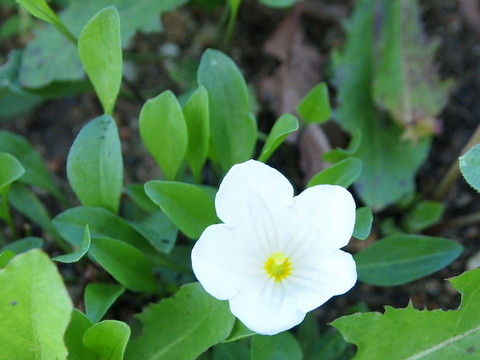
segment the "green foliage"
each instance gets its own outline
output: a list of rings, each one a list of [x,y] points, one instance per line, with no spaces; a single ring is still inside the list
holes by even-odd
[[[16,254],[18,254],[26,252],[33,249],[37,249],[42,248],[44,242],[42,238],[34,237],[27,237],[15,241],[8,244],[4,246],[4,247],[0,249],[4,251],[8,250],[11,251]]]
[[[96,93],[99,98],[105,113],[109,115],[112,115],[115,102],[120,89],[122,74],[122,52],[120,34],[120,18],[117,10],[114,6],[110,6],[97,13],[85,26],[80,34],[78,41],[78,53],[83,66],[95,89]]]
[[[443,204],[438,202],[430,201],[422,201],[414,205],[412,209],[405,214],[402,221],[402,225],[405,230],[409,232],[418,232],[423,230],[435,224],[441,218],[444,208]]]
[[[267,138],[259,156],[258,160],[263,162],[267,162],[270,157],[273,153],[282,143],[289,134],[295,131],[299,128],[298,120],[294,116],[290,114],[283,114],[275,123],[270,132]]]
[[[348,24],[347,40],[344,49],[334,58],[336,76],[338,84],[338,98],[340,105],[336,112],[336,116],[344,128],[351,134],[359,133],[361,138],[358,148],[353,152],[353,156],[357,157],[363,162],[363,170],[355,184],[355,188],[362,200],[369,206],[376,210],[380,210],[402,198],[414,190],[414,177],[417,170],[426,157],[430,146],[430,138],[426,137],[414,143],[401,140],[402,130],[396,123],[383,121],[380,113],[376,108],[371,90],[375,75],[373,71],[375,60],[374,55],[384,48],[378,48],[374,40],[374,18],[375,0],[361,0],[356,3],[353,17]]]
[[[201,187],[189,184],[177,182],[159,181],[151,181],[145,184],[145,190],[147,194],[153,202],[160,206],[165,213],[180,230],[191,239],[198,239],[205,228],[210,225],[219,222],[215,211],[214,200],[210,193]]]
[[[19,359],[65,359],[67,355],[67,350],[63,342],[63,335],[69,322],[72,304],[62,279],[57,270],[46,254],[38,250],[32,250],[10,260],[6,267],[0,270],[0,317],[2,321],[2,330],[0,334],[0,359],[4,360]]]
[[[75,193],[83,205],[104,207],[116,213],[118,210],[123,181],[123,168],[121,148],[117,127],[114,119],[106,114],[94,119],[84,126],[74,141],[67,158],[67,173],[70,184]]]
[[[290,332],[284,332],[273,336],[268,336],[256,335],[252,338],[251,355],[251,360],[301,360],[303,357],[301,349],[295,337]]]
[[[387,306],[384,314],[376,313],[360,313],[340,318],[334,321],[332,325],[339,329],[348,341],[358,345],[358,352],[355,359],[389,359],[393,360],[416,359],[471,359],[480,356],[480,350],[478,346],[480,339],[480,322],[478,316],[480,309],[480,269],[476,269],[449,280],[456,289],[462,293],[462,302],[458,309],[454,311],[432,310],[417,310],[410,304],[405,309],[394,309]]]
[[[130,329],[128,325],[123,322],[114,320],[106,320],[99,323],[95,324],[84,332],[83,341],[84,345],[95,355],[97,360],[123,360],[123,356],[130,334]]]
[[[184,158],[187,149],[188,137],[186,122],[181,108],[174,94],[170,91],[166,91],[156,97],[147,101],[142,108],[139,121],[140,134],[143,142],[162,170],[167,180],[175,180],[180,166]]]
[[[267,6],[275,8],[286,8],[292,6],[296,3],[303,1],[301,0],[259,0],[259,2]]]
[[[459,164],[461,172],[466,181],[476,190],[480,192],[480,144],[473,147],[463,155],[459,159]]]
[[[416,140],[421,137],[434,134],[436,126],[436,117],[446,105],[454,82],[450,81],[442,82],[436,70],[434,56],[439,45],[439,41],[429,41],[425,35],[420,20],[420,13],[417,0],[393,1],[384,0],[377,8],[376,15],[376,23],[380,30],[380,40],[374,45],[380,50],[373,86],[373,96],[379,107],[388,110],[394,120],[406,129],[402,138]]]
[[[250,354],[250,350],[247,345],[241,342],[232,342],[230,343],[221,343],[216,345],[213,349],[213,360],[251,360]]]
[[[201,171],[207,157],[209,145],[209,127],[209,102],[207,90],[202,86],[201,86],[192,93],[183,108],[183,112],[188,132],[188,144],[186,152],[186,158],[195,179],[199,184],[201,177]]]
[[[0,167],[2,171],[0,174],[0,194],[7,192],[9,187],[11,183],[21,177],[25,170],[20,163],[15,157],[8,153],[0,153]]]
[[[321,171],[312,177],[308,182],[307,187],[323,184],[339,185],[346,188],[350,186],[360,175],[362,170],[362,161],[357,158],[353,157],[349,157],[344,159],[333,165]]]
[[[96,261],[121,284],[132,291],[155,291],[156,287],[153,277],[151,265],[145,255],[139,250],[131,245],[121,241],[106,237],[94,237],[91,243],[89,252]]]
[[[298,104],[296,109],[299,114],[303,120],[307,123],[322,123],[328,120],[331,116],[331,109],[329,99],[328,88],[326,84],[323,82],[313,88]]]
[[[199,283],[195,283],[184,286],[172,297],[150,306],[143,313],[138,316],[144,326],[142,335],[130,343],[127,348],[126,358],[133,360],[159,360],[164,359],[189,360],[194,358],[215,344],[226,338],[231,331],[234,321],[234,316],[230,313],[227,301],[220,301],[212,297],[205,292]]]
[[[209,49],[203,54],[198,71],[198,83],[206,88],[208,92],[210,116],[210,134],[213,153],[218,160],[223,171],[228,171],[234,164],[243,162],[251,158],[257,137],[257,126],[254,117],[249,108],[248,90],[243,77],[236,65],[228,56],[216,50]]]
[[[66,38],[55,29],[51,27],[37,30],[35,39],[28,44],[25,50],[19,75],[19,80],[22,86],[29,88],[40,88],[56,82],[65,82],[80,81],[84,79],[84,72],[75,46]],[[61,14],[60,18],[74,35],[78,36],[87,22],[102,9],[111,5],[116,7],[120,16],[120,34],[122,42],[122,47],[126,47],[137,30],[147,33],[161,30],[158,19],[160,14],[171,10],[180,5],[184,4],[187,0],[140,0],[133,3],[129,0],[86,0],[70,2]]]
[[[9,250],[4,250],[0,251],[0,269],[4,268],[7,265],[10,260],[14,258],[16,254],[13,252]]]
[[[82,340],[85,333],[93,324],[82,312],[74,308],[73,310],[71,319],[64,336],[65,344],[68,349],[68,360],[97,360],[96,356],[85,346]]]
[[[229,336],[223,341],[224,343],[237,341],[242,339],[250,337],[256,334],[257,333],[253,332],[244,325],[240,320],[237,319],[236,318],[231,332]]]
[[[92,323],[96,323],[104,316],[107,311],[116,300],[125,290],[125,288],[119,285],[111,284],[89,283],[85,289],[85,308],[87,317]]]
[[[357,266],[358,278],[362,281],[371,284],[381,286],[390,286],[403,284],[440,270],[449,264],[461,254],[463,247],[455,241],[441,238],[418,235],[408,235],[401,234],[397,235],[393,235],[378,241],[358,253],[354,256]]]
[[[168,253],[173,249],[178,233],[178,229],[168,217],[161,211],[157,210],[138,221],[130,221],[129,223],[136,231],[147,239],[153,247],[164,253]]]
[[[51,259],[60,262],[67,263],[71,263],[79,261],[87,252],[89,250],[91,242],[91,238],[89,230],[87,225],[85,228],[85,230],[82,241],[81,241],[79,249],[71,253],[57,256]]]
[[[372,210],[368,207],[361,207],[356,210],[356,219],[353,234],[354,237],[360,240],[365,240],[370,234],[371,229],[373,221],[373,217]]]

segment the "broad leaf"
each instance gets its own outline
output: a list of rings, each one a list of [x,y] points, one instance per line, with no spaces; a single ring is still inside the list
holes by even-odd
[[[357,158],[349,157],[338,162],[314,175],[308,182],[307,187],[309,187],[321,184],[325,184],[338,185],[346,188],[350,186],[360,175],[362,170],[362,161]]]
[[[146,216],[139,221],[132,221],[128,223],[140,234],[144,236],[150,243],[154,247],[160,251],[168,254],[172,249],[175,243],[178,233],[178,229],[168,217],[161,211],[158,210]]]
[[[405,309],[395,309],[387,306],[384,315],[377,312],[369,313],[359,313],[337,319],[331,324],[342,332],[346,340],[357,345],[358,351],[355,360],[386,359],[392,360],[419,359],[472,359],[480,357],[480,320],[478,316],[480,312],[480,269],[476,269],[449,280],[456,289],[462,293],[462,300],[458,310],[453,311],[433,310],[417,310],[410,304]]]
[[[8,250],[13,252],[17,254],[23,253],[33,249],[42,248],[44,242],[42,238],[36,237],[28,237],[20,239],[8,244],[1,248],[1,250]]]
[[[271,130],[263,147],[260,155],[258,160],[262,162],[266,162],[277,148],[278,148],[289,134],[297,130],[299,126],[298,121],[293,115],[289,114],[283,114],[275,123]]]
[[[412,209],[405,214],[402,221],[402,225],[405,230],[409,232],[419,232],[435,224],[441,218],[444,208],[443,204],[439,202],[429,201],[421,201],[415,205]]]
[[[232,342],[240,340],[244,338],[250,337],[254,335],[256,335],[256,333],[247,328],[240,320],[236,319],[231,332],[229,335],[223,342]]]
[[[186,154],[186,159],[188,163],[196,181],[200,183],[201,175],[201,171],[206,159],[208,151],[210,136],[209,131],[210,127],[209,110],[209,102],[207,90],[202,85],[196,90],[194,91],[187,101],[183,109],[183,110],[188,132],[188,144]]]
[[[83,337],[83,342],[85,346],[95,354],[97,360],[123,360],[123,356],[130,334],[130,328],[126,323],[114,320],[106,320],[99,323],[95,324],[86,331]]]
[[[195,358],[210,347],[225,339],[231,331],[235,317],[230,313],[228,302],[217,300],[205,292],[199,283],[195,283],[184,286],[172,297],[150,306],[138,317],[144,326],[142,334],[128,345],[125,357],[132,360],[160,360],[164,359],[189,360]]]
[[[147,212],[154,212],[158,210],[158,206],[154,203],[151,200],[145,192],[144,188],[144,184],[128,184],[125,188],[126,192],[136,205],[137,205],[142,209]]]
[[[79,261],[87,252],[89,250],[91,242],[91,238],[88,226],[88,224],[85,228],[85,230],[82,241],[81,241],[79,249],[71,253],[57,256],[51,259],[53,260],[64,263],[71,263]]]
[[[62,197],[54,184],[49,172],[38,154],[26,139],[20,136],[6,131],[0,131],[0,152],[8,152],[17,158],[25,169],[25,172],[19,180],[25,183],[40,187],[50,192],[58,198]]]
[[[119,285],[111,284],[90,283],[86,286],[84,298],[86,313],[91,322],[96,323],[101,319],[116,300],[125,290],[125,288]]]
[[[6,359],[65,359],[67,355],[67,350],[63,341],[63,336],[70,320],[72,304],[62,279],[55,266],[46,254],[39,250],[33,250],[23,254],[19,255],[12,259],[4,269],[0,270],[0,317],[2,321],[2,329],[0,337],[1,358]]]
[[[117,127],[113,118],[107,115],[103,115],[94,119],[84,126],[74,141],[67,158],[67,173],[69,181],[75,193],[83,205],[104,207],[116,213],[118,211],[123,181],[123,168],[121,148]]]
[[[322,82],[316,86],[301,100],[297,106],[296,110],[303,120],[307,123],[322,123],[328,120],[331,116],[331,110],[329,98],[328,89],[326,83]]]
[[[0,269],[4,268],[8,263],[11,259],[13,259],[16,255],[15,253],[9,250],[0,250]]]
[[[467,152],[459,158],[459,164],[461,172],[466,181],[476,190],[480,192],[480,143],[472,148]]]
[[[93,324],[82,312],[74,308],[72,314],[72,316],[64,337],[65,343],[68,349],[68,360],[97,360],[96,356],[84,345],[82,340],[85,333]]]
[[[201,187],[189,184],[178,182],[156,181],[150,181],[144,185],[147,194],[156,204],[160,206],[165,213],[179,229],[192,239],[198,239],[207,226],[218,222],[215,209],[213,197]]]
[[[301,349],[295,337],[290,332],[284,332],[273,336],[268,336],[256,335],[252,338],[251,357],[252,360],[301,360],[303,357]]]
[[[230,343],[220,343],[213,347],[213,360],[251,360],[250,354],[250,350],[248,346],[244,343],[240,342],[232,342]]]
[[[353,234],[354,237],[361,240],[365,240],[370,234],[371,229],[373,221],[373,217],[372,210],[368,207],[361,207],[356,210],[356,219]]]
[[[117,9],[113,6],[109,6],[96,14],[85,26],[80,34],[78,41],[78,51],[80,59],[88,76],[92,83],[99,98],[105,113],[112,115],[114,105],[120,89],[122,74],[122,52],[120,36],[120,19]]]
[[[156,287],[153,277],[151,265],[145,255],[140,251],[134,247],[124,242],[110,238],[104,237],[93,237],[90,247],[89,252],[97,262],[121,284],[129,289],[133,291],[154,291]]]
[[[448,265],[460,255],[463,249],[461,245],[454,241],[446,239],[419,235],[393,235],[378,241],[358,253],[354,256],[357,266],[358,278],[362,281],[373,285],[384,286],[390,286],[403,284],[414,280],[439,270]]]
[[[11,183],[20,178],[25,171],[20,162],[12,155],[8,153],[0,153],[0,170],[1,168],[0,177],[0,193],[7,191]]]
[[[177,174],[180,166],[183,160],[187,149],[188,137],[187,128],[182,110],[175,96],[171,91],[167,90],[156,97],[147,101],[143,106],[140,115],[139,124],[140,134],[143,142],[160,167],[167,180],[175,180]]]
[[[209,49],[203,54],[198,71],[198,83],[208,90],[210,118],[210,135],[214,154],[225,173],[235,164],[243,162],[251,158],[257,138],[257,126],[253,115],[249,110],[249,100],[247,87],[244,78],[235,64],[228,56],[216,50]]]

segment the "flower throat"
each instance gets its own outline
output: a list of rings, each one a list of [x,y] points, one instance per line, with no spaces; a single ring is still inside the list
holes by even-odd
[[[265,263],[264,269],[265,269],[267,273],[270,277],[275,279],[276,282],[280,282],[291,274],[292,269],[292,265],[288,258],[282,252],[278,252],[273,254],[269,257]]]

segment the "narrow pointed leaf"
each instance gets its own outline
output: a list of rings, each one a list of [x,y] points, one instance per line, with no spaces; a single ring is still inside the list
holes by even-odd
[[[139,122],[140,134],[143,142],[162,170],[167,180],[175,180],[177,173],[186,153],[188,139],[187,128],[182,110],[174,94],[170,91],[166,91],[156,97],[147,101],[142,108]]]
[[[312,177],[306,186],[309,187],[316,185],[323,184],[339,185],[346,188],[350,186],[360,175],[362,170],[362,161],[357,158],[349,157],[338,162],[334,164],[328,168],[323,170]]]
[[[116,124],[114,119],[107,115],[96,118],[85,125],[77,136],[68,155],[67,162],[67,173],[69,181],[75,193],[83,205],[104,207],[116,213],[118,211],[123,181],[123,168],[121,147]]]
[[[300,102],[297,106],[296,110],[303,120],[307,123],[322,123],[328,120],[331,116],[331,110],[329,98],[328,88],[326,83],[322,82],[313,88]]]
[[[67,350],[63,341],[63,337],[69,323],[72,306],[70,298],[56,267],[45,253],[39,250],[33,250],[23,254],[19,255],[12,259],[0,272],[0,317],[2,321],[2,329],[0,337],[1,358],[6,359],[65,359],[67,355]]]
[[[114,105],[120,89],[122,74],[122,52],[120,34],[120,18],[117,9],[113,6],[109,6],[96,14],[85,26],[80,34],[78,41],[78,51],[80,59],[88,76],[92,83],[99,98],[105,113],[110,115],[112,114]]]
[[[82,241],[81,240],[80,246],[78,250],[71,253],[57,256],[53,258],[52,259],[52,260],[64,263],[71,263],[79,261],[88,251],[90,247],[91,242],[91,238],[88,226],[88,224],[85,228],[85,230]]]
[[[94,323],[98,322],[105,314],[118,297],[125,291],[125,288],[119,285],[111,284],[90,283],[86,286],[85,293],[85,306],[87,317]]]
[[[266,162],[277,148],[278,148],[289,134],[297,130],[299,126],[298,121],[293,115],[289,114],[283,114],[275,123],[271,130],[263,147],[260,155],[258,159],[259,161]]]
[[[98,360],[123,360],[123,356],[130,334],[130,328],[126,323],[114,320],[106,320],[99,323],[95,324],[86,331],[83,337],[83,342],[85,346],[93,352]]]

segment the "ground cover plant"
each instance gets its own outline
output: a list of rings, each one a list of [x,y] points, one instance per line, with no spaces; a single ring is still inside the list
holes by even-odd
[[[0,359],[345,359],[469,359],[479,355],[480,320],[478,222],[480,131],[466,125],[460,141],[449,130],[461,126],[448,117],[450,104],[465,97],[464,79],[440,72],[436,56],[445,44],[429,32],[436,10],[449,4],[432,5],[413,0],[306,1],[280,0],[163,0],[88,0],[84,1],[0,0],[2,48],[0,84]],[[466,1],[461,10],[472,32],[480,28],[480,9]],[[40,141],[29,127],[42,117],[45,110],[50,123],[42,125]],[[245,45],[251,35],[262,36],[263,49]],[[335,42],[322,41],[323,58],[310,42],[334,36]],[[314,25],[320,21],[335,30],[318,35]],[[443,164],[435,156],[443,147],[451,150]]]

